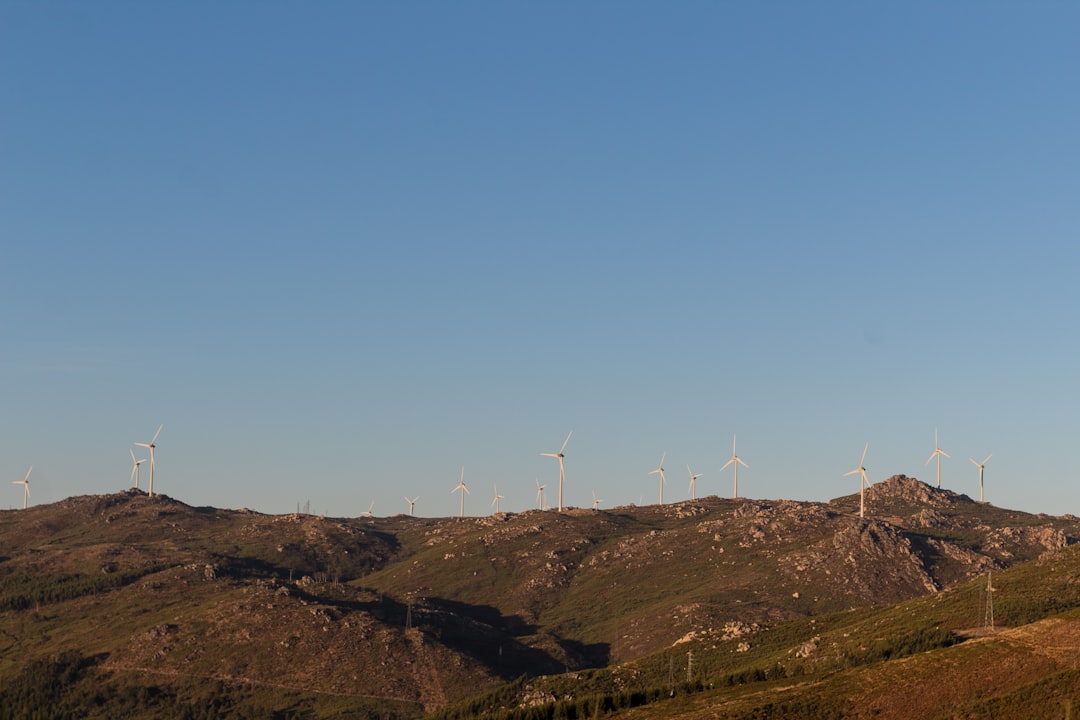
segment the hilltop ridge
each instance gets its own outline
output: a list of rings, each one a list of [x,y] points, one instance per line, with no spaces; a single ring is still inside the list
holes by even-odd
[[[291,702],[299,716],[321,716],[330,707],[349,707],[356,718],[381,713],[403,718],[431,712],[521,676],[540,676],[633,663],[691,640],[759,635],[767,629],[863,608],[881,608],[955,588],[991,569],[1001,570],[1062,551],[1080,539],[1080,520],[1000,509],[899,474],[869,487],[866,518],[857,517],[858,495],[822,503],[709,497],[661,506],[509,513],[467,518],[335,518],[194,507],[168,497],[136,491],[70,498],[51,505],[0,513],[0,680],[16,678],[30,665],[72,651],[88,661],[82,671],[120,689],[155,687],[161,696],[160,716],[173,717],[167,707],[196,708],[208,701],[207,687],[244,707]]]

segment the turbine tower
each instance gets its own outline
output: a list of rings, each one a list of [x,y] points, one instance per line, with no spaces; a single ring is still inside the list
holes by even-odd
[[[500,495],[497,490],[497,485],[493,485],[495,496],[492,504],[495,508],[495,512],[497,515],[500,511],[500,505],[499,501],[505,497]]]
[[[30,495],[29,484],[29,478],[32,471],[32,467],[31,465],[24,478],[21,480],[12,481],[12,484],[24,485],[24,495],[23,510],[27,509],[28,499]]]
[[[941,488],[941,460],[942,456],[947,458],[950,457],[947,453],[940,448],[938,440],[938,431],[935,427],[935,450],[928,459],[925,464],[928,465],[936,456],[937,460],[937,487]]]
[[[663,494],[663,490],[666,480],[665,482],[663,463],[666,456],[666,451],[665,451],[657,468],[649,472],[649,474],[659,474],[660,478],[660,505],[664,505]]]
[[[415,498],[411,499],[404,497],[405,501],[409,504],[409,512],[410,516],[414,516],[414,508],[415,504],[419,498],[419,495]]]
[[[462,466],[460,479],[458,484],[451,492],[451,493],[460,491],[460,512],[459,517],[463,519],[464,513],[464,495],[469,492],[463,480],[464,467]]]
[[[979,483],[980,493],[979,502],[984,502],[984,469],[985,465],[992,455],[992,452],[981,463],[976,461],[972,458],[968,459],[977,466],[979,474]]]
[[[690,479],[690,483],[689,490],[691,493],[691,499],[696,499],[696,480],[703,475],[700,473],[694,474],[688,464],[687,467]]]
[[[151,498],[153,495],[153,491],[155,468],[155,442],[163,427],[161,424],[149,443],[134,443],[134,445],[147,448],[149,449],[150,473],[149,489],[148,494]]]
[[[571,430],[558,453],[541,453],[540,456],[554,457],[558,459],[559,467],[559,481],[558,504],[558,509],[561,513],[563,509],[563,494],[564,472],[564,450],[572,434]]]
[[[737,456],[736,447],[737,438],[733,434],[733,453],[730,459],[721,467],[721,472],[729,466],[734,464],[734,492],[733,497],[737,499],[738,497],[738,466],[741,465],[748,468],[748,465],[741,459]]]
[[[540,484],[538,479],[536,480],[537,490],[537,494],[538,510],[543,510],[544,508],[543,494],[546,484],[542,485]]]
[[[844,474],[844,478],[858,473],[861,477],[860,484],[860,510],[859,514],[860,518],[864,517],[864,511],[865,507],[864,500],[864,491],[868,484],[866,478],[866,471],[864,463],[868,448],[868,443],[864,446],[864,450],[858,467]]]
[[[129,478],[129,483],[134,479],[134,486],[137,490],[139,487],[139,466],[147,459],[136,459],[133,452],[129,449],[133,464],[132,472]]]

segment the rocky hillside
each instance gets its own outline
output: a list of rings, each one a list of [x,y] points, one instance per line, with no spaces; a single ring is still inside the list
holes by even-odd
[[[0,513],[0,688],[0,701],[31,703],[49,690],[32,679],[60,672],[72,682],[49,703],[78,717],[114,717],[135,708],[153,718],[250,711],[256,716],[417,717],[518,678],[624,666],[707,639],[751,650],[763,632],[862,608],[879,608],[961,586],[969,579],[1057,552],[1080,539],[1080,520],[1006,511],[897,475],[867,491],[867,517],[858,518],[858,495],[823,503],[708,498],[669,505],[602,510],[534,511],[460,520],[404,517],[349,519],[198,508],[132,491]]]

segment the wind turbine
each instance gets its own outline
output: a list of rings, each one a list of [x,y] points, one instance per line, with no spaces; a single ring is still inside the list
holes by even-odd
[[[572,434],[571,430],[558,453],[542,453],[539,455],[557,458],[559,463],[559,480],[558,509],[561,513],[563,509],[563,493],[564,471],[564,450]]]
[[[602,499],[599,499],[594,491],[592,491],[593,501],[593,510],[597,510],[599,505],[602,501]]]
[[[947,453],[940,448],[938,440],[938,431],[935,427],[935,450],[928,459],[925,464],[928,465],[936,456],[937,460],[937,487],[941,488],[941,460],[942,456],[947,458],[950,457]]]
[[[861,477],[860,486],[860,518],[864,517],[864,511],[865,507],[864,500],[864,491],[868,484],[866,478],[866,471],[864,463],[868,448],[868,443],[864,446],[864,450],[858,467],[844,474],[844,478],[858,473]]]
[[[663,463],[666,456],[666,451],[665,451],[657,468],[649,472],[649,474],[659,474],[660,478],[660,505],[664,505],[663,496],[663,489],[666,482],[665,480],[664,473]]]
[[[150,478],[148,495],[152,497],[153,495],[153,490],[155,467],[155,455],[154,451],[156,446],[155,442],[163,427],[161,424],[149,443],[134,443],[134,445],[147,448],[149,449],[150,473]]]
[[[703,475],[700,473],[694,474],[691,469],[689,465],[687,465],[687,469],[689,474],[690,480],[690,484],[689,488],[691,493],[692,499],[696,499],[696,480]]]
[[[968,459],[978,467],[979,475],[980,498],[979,502],[984,502],[984,494],[983,490],[984,486],[984,469],[985,465],[992,455],[992,452],[980,463],[971,458]]]
[[[731,457],[721,468],[721,472],[730,465],[734,464],[734,492],[733,497],[738,499],[738,466],[741,465],[748,468],[748,465],[741,459],[737,456],[736,449],[736,436],[733,434],[733,453]]]
[[[497,490],[497,484],[493,485],[494,491],[494,497],[492,505],[495,507],[495,512],[497,515],[500,511],[500,506],[499,501],[505,497],[500,495]]]
[[[411,499],[404,497],[405,501],[409,504],[410,512],[409,511],[410,516],[414,516],[414,508],[415,504],[419,498],[419,496],[415,497],[417,498]]]
[[[537,488],[537,495],[538,509],[542,511],[544,507],[543,496],[543,492],[546,487],[546,484],[542,486],[537,478],[536,482]]]
[[[463,481],[464,466],[462,466],[460,479],[458,484],[450,493],[461,491],[460,502],[460,513],[459,517],[463,518],[464,514],[464,495],[469,492]]]
[[[147,459],[136,459],[133,452],[129,449],[133,464],[132,472],[129,478],[129,484],[133,478],[134,480],[134,486],[137,490],[139,487],[139,466]]]
[[[369,506],[369,509],[360,513],[360,517],[366,517],[373,518],[373,512],[374,502],[373,500]]]
[[[23,509],[27,509],[28,499],[30,495],[29,484],[29,478],[32,471],[32,467],[31,465],[24,479],[20,480],[12,481],[12,484],[19,484],[24,486],[24,500]]]

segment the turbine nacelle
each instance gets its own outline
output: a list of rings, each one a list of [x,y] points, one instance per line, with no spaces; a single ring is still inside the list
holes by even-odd
[[[155,455],[156,441],[164,425],[160,425],[149,443],[134,443],[135,446],[144,447],[148,449],[150,455],[149,459],[150,463],[150,480],[148,492],[148,496],[153,496],[153,484],[155,472]]]
[[[32,470],[32,466],[30,466],[26,474],[22,480],[12,481],[12,484],[22,485],[24,488],[24,502],[23,509],[27,509],[28,500],[30,496],[29,484],[29,480]]]
[[[865,460],[868,449],[868,442],[864,448],[858,467],[842,475],[845,477],[853,475],[857,473],[860,475],[860,509],[859,516],[864,517],[865,504],[864,499],[864,490],[869,484],[866,478]]]
[[[941,488],[941,460],[942,456],[949,458],[949,454],[944,451],[940,448],[938,436],[938,431],[935,427],[935,449],[924,465],[928,465],[936,456],[937,460],[937,487]]]
[[[565,474],[564,469],[564,452],[573,431],[570,431],[560,449],[557,453],[540,453],[540,456],[551,457],[556,458],[559,463],[559,487],[558,508],[561,513],[563,506],[563,487]]]
[[[734,490],[733,497],[738,498],[738,467],[741,465],[748,468],[748,466],[737,454],[737,436],[733,434],[733,450],[731,458],[720,468],[721,472],[729,466],[734,465]]]

